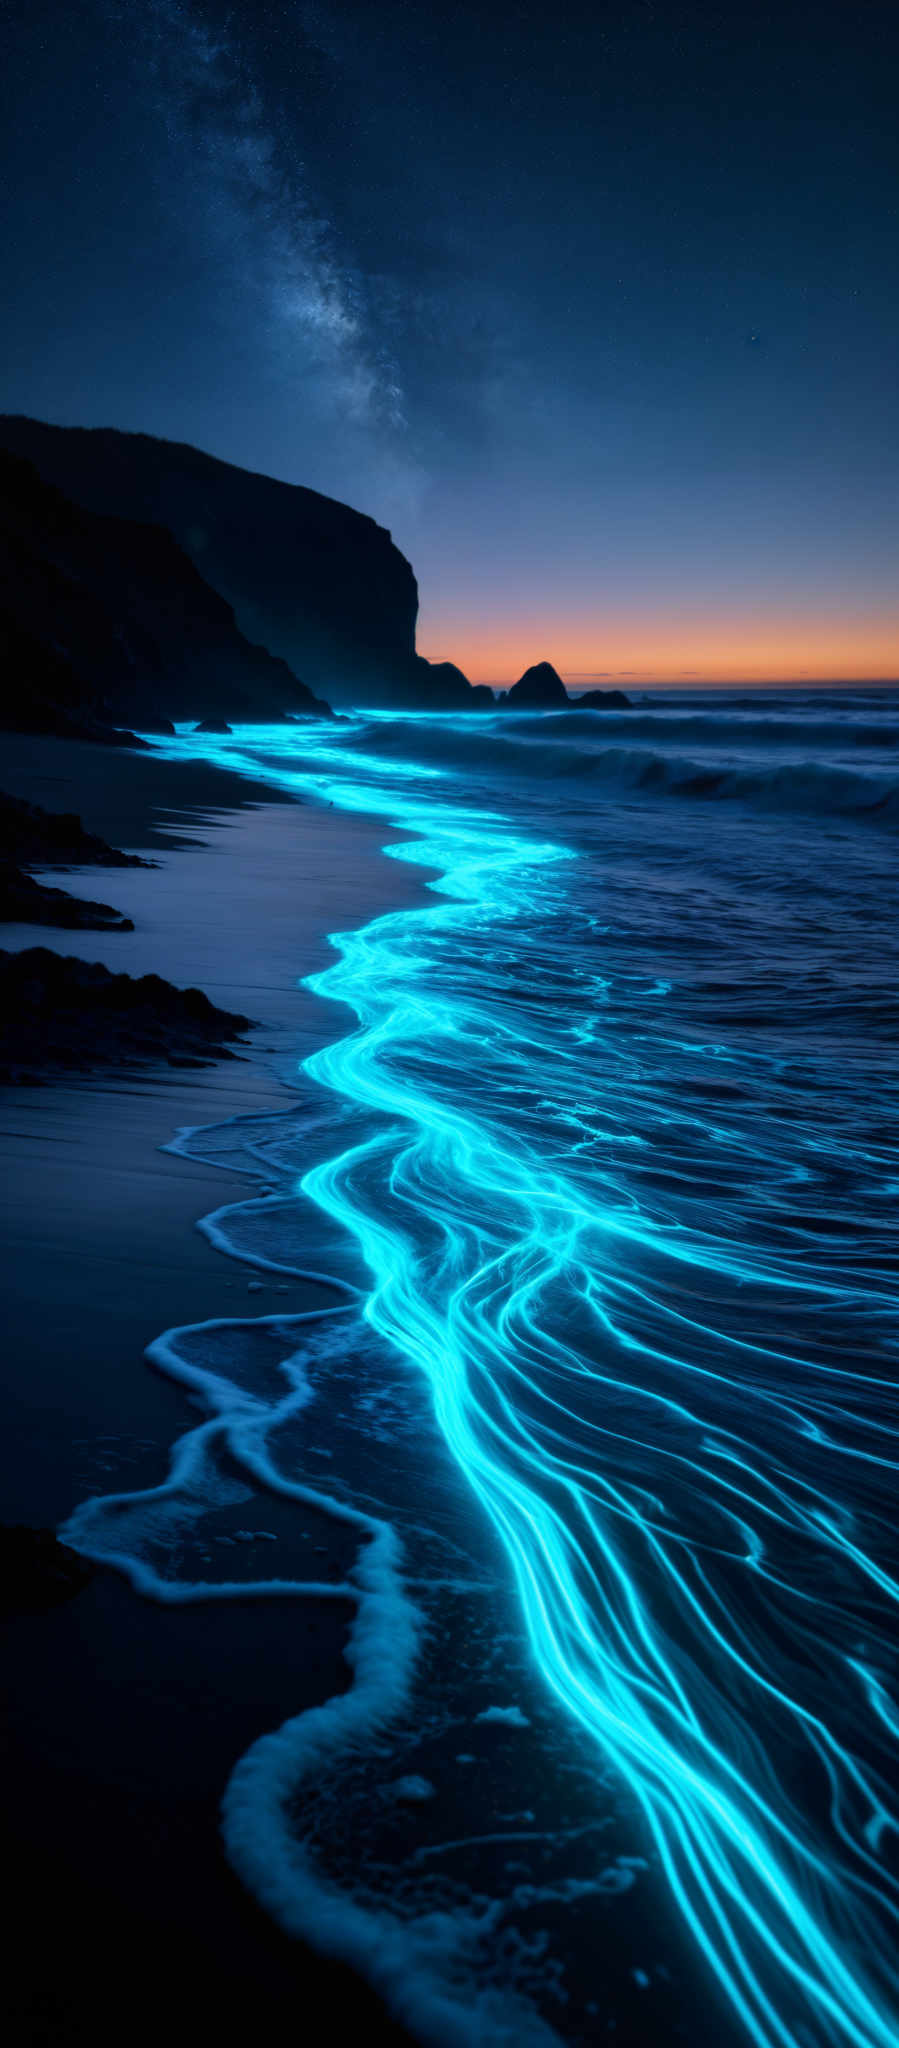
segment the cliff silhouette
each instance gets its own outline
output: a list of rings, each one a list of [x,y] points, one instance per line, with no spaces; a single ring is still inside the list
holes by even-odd
[[[0,650],[3,656],[0,715],[6,728],[67,732],[93,737],[130,725],[164,728],[173,721],[230,715],[245,719],[276,719],[286,714],[331,715],[281,660],[249,642],[237,627],[231,607],[200,575],[191,560],[166,528],[90,511],[40,476],[33,464],[0,447]]]
[[[58,427],[20,416],[0,416],[0,446],[32,463],[42,478],[90,514],[166,529],[206,584],[232,607],[238,632],[280,658],[309,689],[338,704],[365,703],[428,708],[471,708],[468,679],[450,663],[432,665],[414,652],[419,593],[414,572],[385,529],[368,516],[312,490],[243,470],[184,444],[103,428]],[[226,704],[209,702],[203,714],[229,716]]]
[[[414,649],[419,594],[413,570],[388,533],[370,517],[320,493],[242,469],[181,443],[111,429],[55,426],[22,416],[0,415],[0,636],[8,678],[2,714],[5,723],[110,738],[109,725],[145,727],[194,718],[213,731],[231,719],[257,721],[322,710],[322,702],[413,711],[493,711],[497,702],[514,710],[614,708],[628,702],[623,693],[593,691],[571,699],[552,664],[539,661],[497,699],[486,685],[474,686],[452,661],[430,663]]]

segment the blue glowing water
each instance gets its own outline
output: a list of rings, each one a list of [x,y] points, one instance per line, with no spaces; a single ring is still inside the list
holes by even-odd
[[[362,1966],[425,2041],[590,2041],[623,2015],[622,2040],[695,2040],[700,2024],[763,2048],[894,2048],[899,2032],[897,1817],[896,1290],[899,713],[885,694],[654,700],[619,713],[414,719],[380,716],[165,743],[403,828],[392,854],[433,871],[432,902],[335,938],[335,960],[312,986],[354,1012],[357,1025],[309,1059],[298,1105],[283,1116],[184,1140],[198,1156],[238,1159],[275,1191],[211,1219],[211,1234],[236,1255],[332,1272],[345,1290],[332,1314],[167,1333],[157,1360],[205,1396],[212,1419],[181,1441],[170,1483],[156,1495],[87,1504],[70,1531],[161,1598],[314,1590],[354,1612],[351,1692],[262,1740],[237,1767],[224,1806],[232,1861],[280,1921]],[[270,1579],[211,1582],[202,1521],[258,1489],[339,1521],[359,1550],[336,1585],[289,1567]]]

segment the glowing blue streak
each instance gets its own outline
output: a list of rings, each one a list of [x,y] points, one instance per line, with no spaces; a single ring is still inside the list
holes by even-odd
[[[531,1090],[545,1109],[544,1070],[577,1059],[526,999],[496,1014],[510,974],[527,974],[529,935],[564,907],[567,849],[519,835],[496,814],[460,808],[419,786],[410,764],[345,753],[328,727],[243,733],[208,755],[292,790],[316,790],[344,808],[379,811],[418,840],[390,851],[439,871],[438,903],[333,939],[339,958],[309,985],[356,1011],[358,1029],[305,1063],[316,1081],[377,1119],[377,1130],[305,1175],[303,1190],[356,1237],[371,1275],[367,1320],[428,1378],[439,1426],[508,1553],[536,1662],[551,1692],[636,1794],[683,1919],[758,2048],[806,2048],[811,2039],[868,2048],[896,2048],[899,1978],[884,1934],[899,1918],[896,1881],[877,1853],[896,1823],[887,1774],[855,1755],[817,1706],[767,1668],[775,1652],[727,1589],[735,1567],[751,1573],[760,1591],[789,1595],[798,1649],[810,1661],[827,1649],[827,1575],[857,1605],[871,1643],[888,1635],[855,1589],[864,1580],[894,1608],[898,1586],[859,1537],[852,1512],[789,1460],[801,1442],[898,1469],[882,1450],[866,1449],[856,1396],[876,1397],[884,1381],[808,1357],[794,1338],[777,1352],[732,1330],[676,1306],[680,1267],[697,1302],[724,1285],[778,1291],[784,1307],[852,1300],[844,1283],[645,1213],[596,1159],[594,1131],[552,1163],[511,1110]],[[774,1711],[798,1754],[815,1758],[829,1787],[836,1854],[779,1781],[764,1744],[765,1715]],[[895,1711],[869,1658],[840,1653],[874,1759],[897,1737]],[[768,1559],[784,1536],[823,1573],[823,1597]],[[464,939],[480,960],[481,984],[446,979],[446,941]],[[753,1409],[780,1420],[781,1437],[752,1443]],[[654,1482],[649,1495],[624,1461],[624,1452],[641,1454]],[[691,1492],[709,1518],[698,1539],[687,1522]],[[728,1370],[696,1361],[699,1343]],[[167,751],[195,754],[198,744],[182,738]]]

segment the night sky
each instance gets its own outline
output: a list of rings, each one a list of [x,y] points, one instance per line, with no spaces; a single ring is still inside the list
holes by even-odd
[[[575,684],[607,675],[674,681],[899,675],[897,575],[899,12],[894,6],[706,6],[636,0],[540,6],[529,0],[322,0],[318,3],[14,0],[4,7],[2,206],[6,311],[0,348],[0,407],[69,423],[118,425],[191,441],[225,458],[338,495],[389,525],[420,578],[422,652],[456,659],[474,679],[505,680],[546,656]]]

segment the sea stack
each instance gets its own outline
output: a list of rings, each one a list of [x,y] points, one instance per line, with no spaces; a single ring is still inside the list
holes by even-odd
[[[543,661],[529,667],[518,681],[511,687],[505,700],[509,708],[517,710],[565,708],[570,701],[561,678],[550,662]]]

